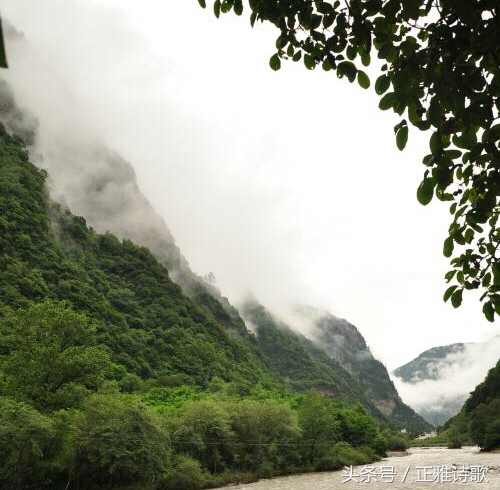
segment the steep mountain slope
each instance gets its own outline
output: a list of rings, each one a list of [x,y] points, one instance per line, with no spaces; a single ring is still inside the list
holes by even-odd
[[[256,329],[258,345],[264,353],[267,365],[290,382],[293,388],[301,391],[313,388],[327,395],[341,397],[349,403],[360,401],[380,420],[387,420],[401,428],[405,427],[416,432],[428,430],[430,426],[410,408],[401,401],[383,365],[372,358],[374,362],[356,360],[346,354],[351,350],[356,350],[354,339],[346,336],[333,339],[333,331],[321,321],[321,328],[330,333],[332,337],[323,341],[313,341],[294,331],[286,324],[276,318],[254,299],[249,299],[240,308],[246,322]],[[357,339],[363,343],[365,351],[369,352],[364,341],[356,329]],[[333,355],[334,351],[339,353],[338,357]],[[374,387],[378,387],[378,391],[374,392]],[[388,404],[392,410],[387,410]]]
[[[393,374],[408,383],[415,383],[424,380],[434,380],[438,379],[444,364],[449,364],[454,361],[448,357],[452,354],[463,353],[466,346],[473,344],[456,343],[450,345],[434,347],[423,352],[416,358],[404,365],[394,370]]]
[[[100,235],[87,226],[84,219],[73,215],[65,208],[50,201],[45,188],[46,174],[32,165],[21,142],[0,128],[0,289],[2,296],[0,315],[44,298],[68,301],[76,310],[86,311],[98,323],[98,340],[108,349],[125,376],[127,372],[161,384],[174,382],[193,383],[204,387],[216,376],[235,383],[244,391],[259,383],[269,386],[287,386],[300,392],[314,387],[349,404],[360,402],[374,412],[378,412],[366,398],[358,384],[344,369],[306,339],[285,331],[271,323],[261,331],[258,340],[248,330],[242,335],[231,334],[210,314],[183,295],[181,290],[169,277],[168,272],[147,249],[109,234]],[[254,320],[259,321],[255,311]]]
[[[212,316],[183,295],[180,287],[171,281],[167,271],[148,250],[127,241],[121,242],[112,234],[99,235],[86,226],[86,222],[48,199],[45,184],[46,174],[32,165],[20,141],[10,136],[1,127],[0,132],[0,287],[1,296],[0,313],[46,297],[67,301],[77,309],[87,311],[98,323],[99,340],[111,351],[113,360],[130,372],[145,378],[164,379],[173,375],[182,375],[184,380],[204,386],[215,376],[249,385],[270,379],[256,352],[255,342],[249,333],[244,337],[230,335]]]
[[[456,441],[461,442],[471,440],[485,450],[492,450],[500,447],[500,359],[496,365],[488,373],[484,381],[477,386],[466,401],[460,413],[446,424],[447,429],[446,433],[452,442]]]
[[[402,426],[411,427],[418,431],[426,431],[430,426],[407,405],[403,403],[384,365],[374,358],[367,345],[365,340],[356,327],[345,320],[337,318],[328,312],[304,306],[297,309],[298,314],[307,319],[312,319],[312,329],[310,334],[316,346],[322,349],[330,358],[335,360],[355,378],[359,383],[367,397],[380,411]]]
[[[52,231],[44,240],[52,241],[48,249],[55,246],[60,254],[73,262],[69,275],[78,270],[73,282],[63,274],[59,276],[60,285],[44,284],[44,291],[56,297],[70,300],[79,308],[91,309],[99,320],[110,314],[101,306],[110,301],[107,295],[111,294],[112,317],[105,317],[108,326],[102,328],[102,339],[115,353],[115,360],[140,376],[166,379],[174,375],[183,375],[187,379],[203,385],[215,374],[225,379],[242,379],[249,383],[258,380],[282,382],[295,389],[303,390],[314,387],[328,394],[341,397],[349,403],[360,401],[375,413],[372,402],[363,393],[363,385],[353,379],[347,372],[304,337],[295,335],[288,329],[262,330],[258,342],[247,329],[239,313],[220,292],[191,271],[163,220],[155,211],[139,189],[134,172],[130,164],[101,144],[89,142],[72,154],[72,144],[60,145],[46,156],[37,156],[37,163],[55,171],[58,179],[51,179],[51,192],[85,216],[85,220],[73,216],[63,207],[50,204]],[[141,250],[127,239],[148,247],[156,259],[168,269],[169,288],[174,288],[170,276],[182,287],[182,292],[191,299],[189,310],[194,309],[201,318],[189,319],[197,324],[195,340],[182,329],[168,334],[156,331],[179,326],[178,313],[152,317],[148,302],[162,284],[151,284],[146,299],[144,285],[134,282],[136,272],[130,269],[132,262],[139,269],[144,268],[132,251]],[[0,117],[10,130],[21,134],[32,144],[37,138],[37,121],[17,108],[12,92],[6,84],[0,84]],[[278,368],[272,354],[273,349],[283,350],[290,342],[298,349],[296,353],[297,365],[293,367],[289,364]],[[223,338],[235,351],[223,354],[229,358],[221,362],[217,353],[221,327],[232,335]],[[394,411],[393,422],[422,430],[421,425],[409,416],[405,419]],[[230,359],[233,355],[242,360],[244,373],[230,373]],[[113,286],[96,288],[95,277],[108,276]],[[87,228],[87,223],[98,232],[111,231],[126,241],[122,243],[113,235],[100,235]],[[180,303],[188,301],[177,288]],[[160,274],[161,267],[156,264],[156,273],[167,276],[166,271]],[[120,327],[109,328],[119,318]],[[22,301],[11,300],[13,306],[21,305]],[[106,268],[109,261],[116,262],[111,269]],[[88,278],[89,267],[94,277]],[[196,352],[191,361],[189,352]],[[210,337],[210,342],[205,343],[205,336]],[[253,375],[247,377],[249,367]],[[218,364],[214,373],[213,363]],[[78,179],[70,178],[77,173]],[[154,335],[148,329],[155,329]]]
[[[229,330],[245,335],[247,329],[237,311],[221,293],[218,289],[208,284],[200,277],[193,273],[163,219],[151,205],[138,186],[136,176],[131,164],[115,152],[111,151],[99,140],[90,138],[84,142],[78,141],[55,142],[46,155],[39,154],[37,142],[39,137],[38,123],[35,117],[18,107],[12,89],[5,81],[0,79],[0,119],[10,134],[19,134],[27,144],[37,166],[48,170],[51,195],[56,201],[64,203],[77,215],[85,217],[86,223],[99,233],[111,232],[121,239],[128,239],[139,245],[147,247],[161,264],[167,268],[173,280],[182,286],[183,292],[200,306],[210,312]]]
[[[305,337],[293,331],[285,324],[276,319],[261,305],[255,299],[249,299],[241,307],[241,312],[246,322],[254,326],[256,330],[258,344],[264,355],[266,364],[276,373],[287,381],[295,390],[304,391],[313,388],[329,396],[339,397],[350,403],[360,401],[374,413],[380,417],[381,415],[364,395],[360,386],[336,361],[331,359]]]

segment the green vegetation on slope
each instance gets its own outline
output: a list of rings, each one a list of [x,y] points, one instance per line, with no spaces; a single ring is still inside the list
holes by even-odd
[[[214,318],[183,295],[180,288],[170,280],[167,270],[159,264],[147,249],[139,247],[129,241],[121,242],[111,234],[99,235],[87,228],[83,218],[74,216],[59,206],[49,202],[44,185],[45,174],[29,164],[27,153],[18,142],[3,133],[0,142],[0,272],[0,289],[2,293],[1,315],[44,298],[66,301],[76,309],[87,312],[96,323],[98,341],[109,349],[112,360],[130,372],[143,378],[165,379],[174,374],[181,374],[191,382],[204,386],[214,375],[226,380],[246,381],[249,386],[259,381],[268,379],[248,342],[227,333]]]
[[[458,447],[462,444],[473,442],[484,450],[489,451],[500,447],[500,359],[496,366],[491,369],[484,381],[475,388],[465,403],[460,413],[448,421],[445,425],[445,430],[442,435],[452,447]]]
[[[378,409],[400,428],[405,428],[414,433],[428,432],[432,427],[401,400],[385,366],[372,355],[363,337],[355,326],[326,312],[309,307],[304,307],[300,310],[307,316],[315,318],[313,335],[315,339],[315,345],[327,353],[329,357],[333,358],[357,380],[366,396]]]
[[[305,369],[279,370],[270,350],[266,352],[250,333],[237,334],[238,319],[226,308],[213,304],[200,307],[186,297],[148,250],[109,234],[99,235],[86,226],[85,220],[49,201],[45,185],[46,173],[33,167],[21,141],[0,129],[0,470],[0,489],[88,489],[107,488],[192,489],[298,471],[336,469],[348,464],[364,464],[384,454],[388,444],[375,419],[356,401],[366,402],[358,388],[349,385],[351,377],[327,357],[318,361],[313,345],[304,339],[290,348],[306,358]],[[320,379],[335,399],[313,392],[298,395],[287,387],[306,390]],[[341,404],[341,399],[350,403],[351,409]]]
[[[309,340],[278,321],[261,305],[254,300],[248,300],[243,306],[241,311],[244,318],[257,328],[257,342],[264,355],[265,362],[276,374],[284,378],[293,389],[300,391],[315,389],[329,396],[338,397],[349,403],[361,402],[375,415],[384,420],[383,416],[366,397],[358,382],[343,369],[336,360],[332,359],[322,350],[317,347]]]

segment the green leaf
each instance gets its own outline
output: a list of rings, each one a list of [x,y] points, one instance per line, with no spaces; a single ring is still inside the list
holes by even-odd
[[[305,55],[304,56],[304,65],[305,65],[307,69],[312,70],[315,68],[315,61],[312,55],[307,54]]]
[[[279,70],[281,67],[281,61],[278,55],[279,54],[275,54],[270,58],[269,63],[270,67],[275,71]]]
[[[419,186],[417,190],[417,199],[422,205],[426,205],[430,203],[432,199],[434,191],[434,184],[430,178],[424,178],[424,179]]]
[[[452,237],[448,237],[444,242],[443,249],[443,255],[446,257],[451,257],[452,254],[454,249],[454,242]]]
[[[214,4],[214,13],[217,18],[221,17],[220,16],[221,7],[221,3],[220,0],[216,0]]]
[[[491,301],[487,301],[489,302],[484,303],[482,310],[487,320],[491,322],[494,322],[494,315],[495,313],[493,305]]]
[[[378,95],[381,95],[385,93],[388,89],[390,85],[390,78],[386,75],[382,75],[377,78],[377,79],[375,83],[375,90]]]
[[[403,126],[397,131],[396,136],[396,143],[399,150],[402,151],[405,147],[407,143],[408,139],[408,126],[404,125],[406,126]]]
[[[329,71],[333,68],[331,63],[329,59],[327,58],[325,58],[322,63],[322,66],[323,70],[328,71]]]
[[[390,92],[385,95],[382,98],[379,103],[379,108],[382,110],[387,110],[391,108],[395,104],[396,100],[394,92]]]
[[[198,0],[199,4],[202,8],[206,8],[206,1],[204,0]]]
[[[221,12],[224,13],[228,13],[231,9],[233,5],[232,1],[228,0],[223,0],[223,1],[221,4]]]
[[[242,0],[235,0],[234,7],[234,11],[236,15],[241,16],[243,12],[243,5]]]
[[[282,49],[287,45],[288,41],[286,37],[286,36],[281,35],[277,38],[276,43],[276,47],[278,50]]]
[[[451,303],[454,308],[458,308],[461,304],[462,302],[462,298],[463,290],[461,289],[457,289],[451,296]]]
[[[491,273],[489,272],[485,274],[482,280],[482,285],[483,287],[487,287],[490,285],[491,281]]]
[[[438,132],[434,132],[431,136],[429,145],[430,149],[433,154],[440,154],[443,149],[443,147],[440,134]]]
[[[337,74],[339,77],[346,76],[350,82],[354,81],[356,77],[357,69],[355,65],[350,61],[343,61],[337,65]]]
[[[368,76],[364,71],[358,69],[357,78],[358,83],[362,88],[367,89],[370,87],[370,80]]]
[[[443,301],[446,303],[453,293],[458,287],[457,285],[453,285],[449,287],[448,287],[443,296]]]

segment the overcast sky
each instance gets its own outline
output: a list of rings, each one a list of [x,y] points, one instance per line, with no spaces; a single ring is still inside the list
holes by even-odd
[[[51,118],[64,117],[66,125],[76,132],[83,121],[134,165],[143,192],[164,218],[193,269],[202,275],[212,270],[222,291],[236,303],[248,289],[274,310],[282,311],[292,302],[305,302],[325,308],[357,325],[375,353],[391,369],[410,360],[428,347],[456,342],[485,340],[499,329],[484,320],[476,296],[467,293],[463,306],[456,311],[442,301],[447,260],[440,254],[450,218],[445,204],[437,202],[422,208],[414,195],[423,173],[421,161],[427,149],[426,137],[411,130],[407,150],[397,151],[392,127],[399,121],[398,115],[378,110],[378,98],[372,89],[365,91],[318,69],[311,73],[300,64],[286,63],[278,73],[267,67],[277,33],[270,25],[251,28],[246,14],[242,20],[228,14],[217,21],[209,8],[202,10],[196,0],[36,0],[0,0],[1,12],[34,44],[75,97],[81,110],[76,113],[53,110]],[[10,59],[13,71],[17,60]]]

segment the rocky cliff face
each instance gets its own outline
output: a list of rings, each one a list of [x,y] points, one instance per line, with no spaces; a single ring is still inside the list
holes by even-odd
[[[324,351],[330,358],[334,359],[352,375],[358,380],[366,395],[382,413],[403,425],[417,427],[424,430],[428,427],[424,420],[402,401],[384,365],[373,356],[364,338],[356,327],[345,320],[336,317],[328,312],[304,306],[297,309],[299,316],[310,319],[312,324],[310,335],[316,345]]]

